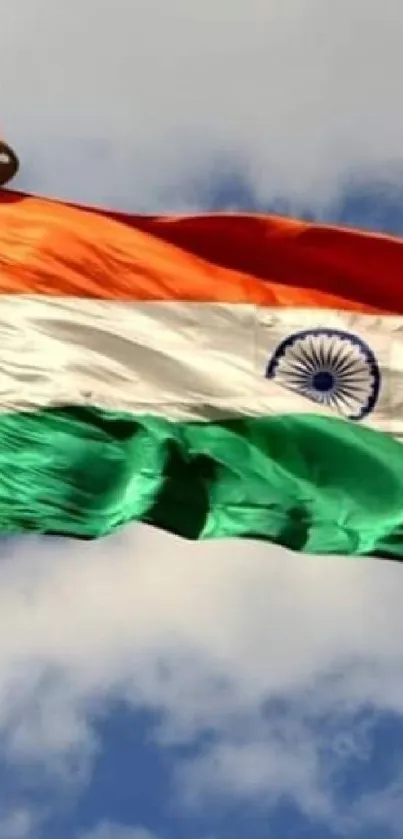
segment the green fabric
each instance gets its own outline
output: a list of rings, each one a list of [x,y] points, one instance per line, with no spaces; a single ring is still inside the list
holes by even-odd
[[[96,409],[72,408],[0,415],[0,530],[4,533],[38,532],[89,538],[106,535],[128,521],[143,521],[191,539],[226,537],[262,538],[298,551],[310,552],[403,557],[403,446],[388,436],[351,423],[305,415],[247,418],[210,423],[176,423],[150,416],[135,416]]]

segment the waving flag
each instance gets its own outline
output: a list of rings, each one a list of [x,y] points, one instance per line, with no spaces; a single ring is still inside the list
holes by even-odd
[[[264,539],[299,551],[403,557],[403,241],[264,216],[213,215],[188,218],[128,217],[5,192],[0,197],[0,529],[5,533],[38,532],[93,539],[136,519],[193,539],[240,536]]]

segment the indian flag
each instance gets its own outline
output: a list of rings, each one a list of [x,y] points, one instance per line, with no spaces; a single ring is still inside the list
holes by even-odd
[[[107,213],[3,191],[0,200],[0,530],[5,533],[40,532],[87,538],[103,536],[136,519],[192,539],[227,537],[260,538],[302,552],[403,558],[403,242],[389,238],[265,216],[133,217]]]

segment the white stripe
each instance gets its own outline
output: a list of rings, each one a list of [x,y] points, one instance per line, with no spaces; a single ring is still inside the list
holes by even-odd
[[[89,404],[134,412],[152,412],[174,420],[189,419],[205,420],[236,415],[270,415],[282,413],[314,413],[338,415],[264,377],[268,362],[281,341],[294,332],[317,326],[343,329],[364,339],[376,354],[382,375],[382,385],[377,406],[363,423],[398,436],[403,435],[403,317],[360,315],[334,311],[266,308],[237,304],[197,304],[174,302],[128,303],[71,298],[0,296],[0,410],[33,410],[39,407]]]

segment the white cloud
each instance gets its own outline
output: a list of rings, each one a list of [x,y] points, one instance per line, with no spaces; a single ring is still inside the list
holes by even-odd
[[[364,794],[361,800],[357,802],[352,808],[349,819],[346,819],[346,827],[350,827],[350,835],[353,831],[355,826],[362,826],[363,823],[370,824],[376,829],[385,828],[389,830],[392,837],[398,839],[402,839],[403,833],[401,822],[401,816],[403,805],[403,786],[401,774],[398,777],[384,788],[380,790],[373,790]]]
[[[30,839],[34,836],[38,822],[36,814],[31,810],[23,808],[12,809],[5,813],[3,812],[0,813],[0,839]]]
[[[372,561],[295,557],[262,545],[242,542],[191,545],[143,527],[130,528],[118,537],[91,544],[73,544],[59,540],[28,540],[9,546],[0,565],[0,611],[5,631],[0,638],[0,734],[10,760],[34,763],[52,775],[75,783],[84,781],[97,747],[92,723],[107,710],[109,698],[160,712],[160,724],[155,733],[162,747],[194,741],[203,732],[208,735],[204,749],[189,761],[184,758],[177,766],[178,794],[184,804],[194,805],[212,797],[240,796],[271,805],[284,796],[291,797],[306,814],[335,821],[346,818],[332,792],[332,774],[349,758],[367,759],[371,732],[362,723],[347,737],[342,731],[351,715],[371,702],[377,710],[403,711],[403,655],[401,651],[403,578],[400,565]],[[336,723],[322,733],[320,720],[334,716]]]
[[[387,15],[382,0],[243,0],[171,0],[167,5],[155,0],[72,0],[69,4],[47,0],[0,0],[0,75],[3,80],[0,119],[7,134],[21,152],[23,166],[20,183],[24,187],[68,197],[142,209],[168,209],[199,201],[202,182],[209,179],[212,167],[239,166],[250,179],[257,196],[268,201],[279,194],[293,200],[320,204],[338,193],[342,180],[354,173],[379,174],[395,185],[402,175],[403,119],[400,106],[403,59],[400,34],[403,26],[403,7],[400,0],[388,0]]]
[[[228,797],[234,798],[239,802],[251,801],[267,810],[281,799],[288,798],[310,817],[334,821],[333,807],[321,778],[320,764],[316,750],[318,743],[303,730],[296,742],[286,744],[283,736],[276,741],[270,726],[261,725],[256,732],[259,738],[236,743],[236,739],[221,740],[200,757],[189,763],[178,775],[182,799],[188,805],[194,806],[200,799],[220,802]]]
[[[102,822],[93,829],[80,835],[79,839],[157,839],[154,834],[141,827],[134,827],[126,826],[110,822]]]

